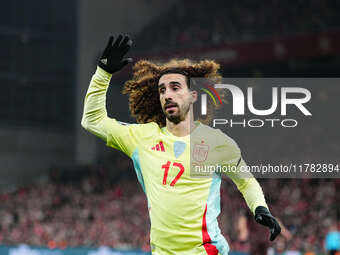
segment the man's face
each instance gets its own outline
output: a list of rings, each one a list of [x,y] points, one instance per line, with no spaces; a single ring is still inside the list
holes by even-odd
[[[158,85],[160,99],[162,109],[168,120],[176,124],[177,124],[185,119],[188,112],[189,112],[191,104],[196,100],[196,94],[188,89],[186,78],[184,75],[176,73],[171,73],[163,75],[159,80]]]

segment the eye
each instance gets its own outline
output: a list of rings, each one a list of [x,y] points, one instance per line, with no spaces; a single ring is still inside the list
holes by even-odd
[[[162,94],[166,91],[164,90],[166,89],[162,88],[160,90],[159,88],[159,93]]]

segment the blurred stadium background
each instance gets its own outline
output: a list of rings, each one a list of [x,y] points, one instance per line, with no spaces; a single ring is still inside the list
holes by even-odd
[[[2,2],[0,21],[0,78],[1,82],[0,105],[0,254],[22,255],[53,254],[149,254],[149,221],[145,197],[137,181],[129,159],[121,153],[106,148],[103,142],[83,130],[80,125],[83,101],[89,81],[95,69],[96,61],[110,34],[127,33],[133,36],[134,46],[129,55],[136,60],[142,58],[165,60],[174,57],[197,59],[215,59],[222,64],[222,72],[224,77],[340,77],[340,2],[336,0],[303,0],[291,1],[265,0],[258,2],[247,0],[205,0],[162,1],[150,0],[102,1],[70,0],[48,1],[13,1]],[[241,196],[229,180],[224,181],[222,187],[222,215],[219,219],[222,231],[228,240],[234,254],[258,254],[313,255],[326,254],[326,234],[340,228],[340,202],[339,197],[340,179],[265,179],[260,181],[272,211],[284,225],[282,234],[275,243],[266,243],[268,234],[256,226]],[[275,150],[289,160],[314,159],[314,145],[320,146],[317,157],[326,159],[329,154],[340,155],[338,128],[328,132],[321,128],[311,128],[289,136],[272,137],[269,145],[260,150],[248,144],[258,144],[256,137],[236,138],[244,152],[246,161],[253,162],[267,151]],[[113,78],[107,99],[109,115],[126,122],[135,122],[129,116],[126,97],[121,95],[122,83],[131,75],[131,66]],[[321,88],[312,107],[316,108],[333,100],[334,113],[324,117],[332,123],[340,118],[338,98]],[[294,144],[294,135],[305,135],[304,143]],[[291,152],[285,156],[286,149]]]

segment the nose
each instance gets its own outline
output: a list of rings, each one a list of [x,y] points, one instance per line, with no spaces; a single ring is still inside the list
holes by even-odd
[[[171,90],[170,89],[166,89],[164,95],[165,102],[166,101],[172,101],[173,97],[173,94]]]

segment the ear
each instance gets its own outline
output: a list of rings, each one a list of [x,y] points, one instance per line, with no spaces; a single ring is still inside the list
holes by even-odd
[[[190,92],[192,99],[192,103],[196,102],[198,97],[198,95],[197,91],[193,90],[194,91],[190,91]]]

